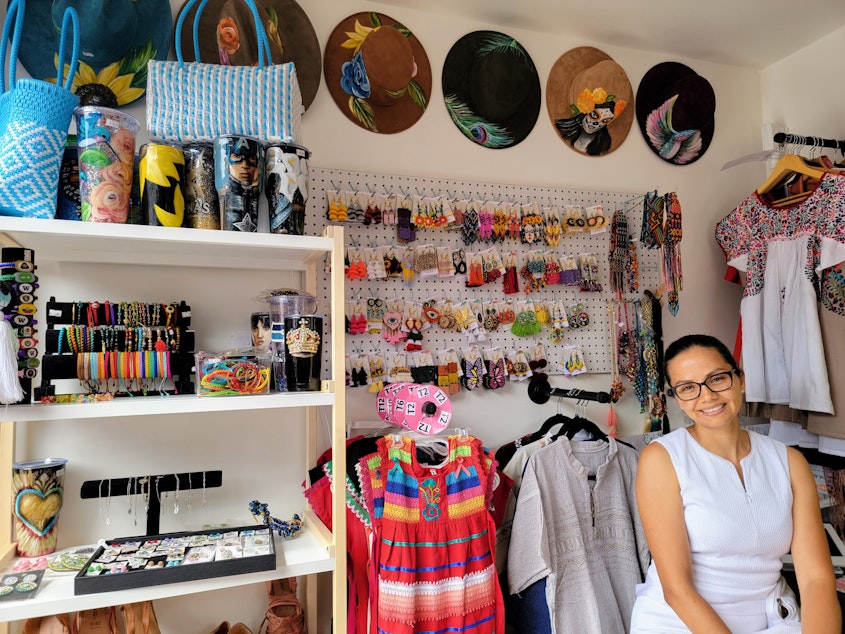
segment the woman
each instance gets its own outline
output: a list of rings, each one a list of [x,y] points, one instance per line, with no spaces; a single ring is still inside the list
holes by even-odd
[[[693,424],[656,440],[642,451],[635,484],[638,507],[652,557],[645,583],[639,586],[633,611],[631,632],[703,632],[707,633],[802,632],[840,634],[841,614],[814,480],[805,458],[797,451],[767,437],[741,429],[738,417],[745,385],[744,375],[724,343],[708,335],[688,335],[672,343],[665,352],[667,382],[678,404]],[[781,556],[791,551],[802,602],[800,621],[794,608],[785,618],[776,601],[794,605],[794,597],[780,580]]]

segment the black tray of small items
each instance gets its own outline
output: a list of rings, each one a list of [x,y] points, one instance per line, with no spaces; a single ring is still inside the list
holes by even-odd
[[[276,569],[276,557],[273,536],[267,527],[261,525],[201,531],[173,533],[149,536],[131,537],[110,540],[98,548],[74,579],[74,595],[105,592],[271,570]]]

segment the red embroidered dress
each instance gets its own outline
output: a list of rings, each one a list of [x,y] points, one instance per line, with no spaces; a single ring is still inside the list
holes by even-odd
[[[448,436],[448,458],[438,467],[423,466],[416,459],[417,446],[412,438],[389,435],[379,440],[377,452],[360,461],[365,504],[373,520],[374,536],[371,574],[378,589],[371,597],[372,632],[382,634],[461,632],[476,634],[504,634],[504,605],[494,565],[495,524],[488,511],[496,462],[487,457],[479,440],[471,436]]]

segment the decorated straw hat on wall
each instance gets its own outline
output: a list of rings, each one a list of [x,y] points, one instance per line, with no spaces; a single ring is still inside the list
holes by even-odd
[[[269,40],[271,59],[274,64],[293,62],[296,68],[303,105],[307,111],[317,93],[321,77],[321,53],[317,36],[312,23],[303,9],[295,0],[254,0]],[[209,0],[200,17],[198,35],[200,58],[203,62],[239,66],[256,64],[258,49],[253,15],[244,0]],[[180,37],[182,53],[185,61],[196,61],[192,29],[197,6],[189,11]],[[178,15],[184,11],[184,2]]]
[[[25,70],[34,78],[52,80],[57,76],[56,61],[62,17],[66,8],[71,5],[77,10],[80,20],[80,47],[79,68],[71,90],[80,97],[80,105],[126,106],[145,94],[147,62],[151,59],[164,60],[168,56],[172,27],[172,14],[169,0],[27,0],[25,10],[25,27],[22,32],[19,59]]]
[[[524,140],[534,127],[539,113],[541,89],[537,72],[532,59],[520,43],[508,35],[494,31],[476,31],[465,35],[452,46],[444,63],[442,75],[442,86],[446,108],[455,125],[465,136],[481,146],[493,149],[501,149],[513,146]]]
[[[389,16],[375,12],[361,12],[347,17],[336,26],[329,37],[324,54],[324,77],[331,96],[344,115],[357,125],[372,132],[388,134],[406,130],[419,120],[427,108],[431,94],[432,78],[430,64],[423,46],[410,29]]]
[[[664,62],[654,66],[646,72],[638,87],[636,113],[639,126],[649,148],[663,160],[672,164],[685,165],[697,161],[707,150],[712,140],[715,127],[715,93],[709,82],[688,66],[675,62]]]
[[[604,52],[594,47],[583,46],[572,49],[560,56],[551,69],[547,82],[546,96],[547,108],[552,124],[560,137],[573,150],[589,156],[600,156],[615,151],[627,137],[633,121],[633,91],[625,70]]]

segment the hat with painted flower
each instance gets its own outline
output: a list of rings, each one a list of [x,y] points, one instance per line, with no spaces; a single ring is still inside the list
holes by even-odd
[[[372,132],[388,134],[406,130],[419,120],[428,106],[432,85],[432,75],[429,60],[421,43],[410,29],[389,16],[375,12],[361,12],[345,18],[334,28],[326,44],[324,56],[324,75],[329,92],[342,113],[355,124]]]
[[[77,10],[80,20],[80,47],[79,68],[71,89],[80,99],[80,105],[98,105],[110,107],[122,107],[135,101],[145,94],[147,77],[147,63],[150,59],[165,60],[168,55],[172,30],[172,14],[169,0],[27,0],[25,8],[25,28],[22,32],[18,57],[25,70],[34,78],[55,81],[60,28],[65,8],[72,6]]]

